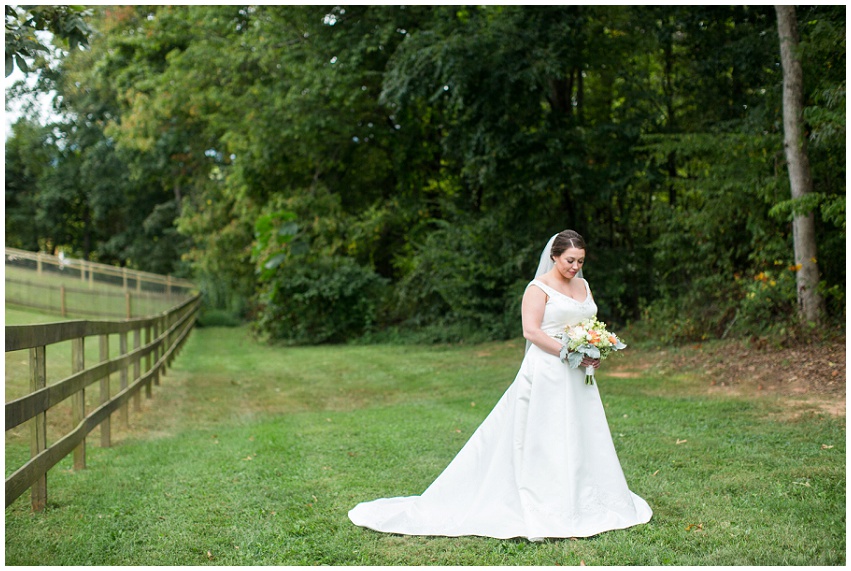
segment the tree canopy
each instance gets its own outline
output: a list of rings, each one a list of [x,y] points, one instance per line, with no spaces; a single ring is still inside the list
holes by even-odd
[[[519,335],[519,300],[549,236],[567,227],[581,232],[589,244],[586,271],[603,319],[619,324],[640,321],[660,339],[677,340],[788,330],[796,301],[791,225],[793,212],[807,209],[816,215],[821,282],[830,318],[845,321],[845,8],[813,5],[798,8],[814,193],[804,202],[791,200],[783,155],[780,54],[774,9],[766,6],[186,6],[105,6],[94,9],[89,49],[69,53],[50,80],[64,119],[46,127],[19,120],[6,152],[6,243],[32,249],[64,247],[96,260],[191,276],[202,286],[209,305],[240,313],[272,337],[310,343],[400,332],[434,340],[502,338]]]

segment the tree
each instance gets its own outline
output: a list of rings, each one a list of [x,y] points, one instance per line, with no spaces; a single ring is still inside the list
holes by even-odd
[[[803,74],[799,50],[798,29],[795,6],[776,6],[778,30],[783,74],[783,109],[784,145],[791,190],[792,198],[803,203],[794,213],[793,223],[794,251],[797,273],[797,289],[800,318],[810,322],[818,322],[822,317],[824,302],[818,290],[819,275],[815,225],[815,216],[811,207],[807,207],[805,200],[812,191],[812,181],[804,131],[803,118],[804,99]]]
[[[593,243],[587,268],[603,318],[619,324],[650,314],[676,340],[783,332],[797,322],[792,210],[814,209],[826,320],[845,315],[845,116],[844,8],[798,7],[809,154],[814,191],[805,201],[791,200],[782,163],[782,77],[774,7],[474,6],[113,6],[93,9],[91,47],[61,54],[56,65],[40,70],[38,90],[56,90],[56,109],[65,117],[45,130],[17,128],[7,149],[7,242],[68,245],[95,258],[162,272],[189,267],[211,305],[250,317],[273,336],[282,335],[279,316],[323,315],[290,295],[309,296],[310,275],[339,271],[347,277],[323,284],[343,296],[352,283],[389,283],[391,287],[362,288],[362,306],[377,325],[448,340],[518,335],[518,302],[546,237],[571,226]],[[264,257],[251,255],[261,244],[257,224],[284,211],[294,214],[302,247],[268,269]],[[26,154],[43,144],[47,162]],[[302,340],[317,335],[305,319]]]
[[[7,246],[34,251],[40,250],[40,242],[45,236],[43,230],[35,216],[40,198],[39,185],[54,155],[54,148],[46,142],[49,136],[44,127],[22,118],[12,126],[12,135],[7,139],[5,147],[5,237]]]
[[[54,38],[66,41],[70,50],[87,46],[91,30],[85,20],[92,12],[81,6],[34,6],[17,7],[5,5],[5,72],[6,78],[13,73],[16,64],[25,74],[31,69],[27,59],[36,59],[39,52],[48,52],[49,50],[44,41],[37,36],[36,32],[43,31],[52,33]]]

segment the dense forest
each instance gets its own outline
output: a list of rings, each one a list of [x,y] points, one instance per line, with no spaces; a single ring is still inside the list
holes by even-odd
[[[736,336],[790,337],[799,333],[792,216],[813,213],[818,245],[819,292],[824,301],[823,325],[844,331],[846,271],[845,6],[803,6],[796,8],[800,44],[795,47],[802,66],[806,145],[812,176],[812,193],[792,200],[784,148],[781,52],[775,8],[770,6],[98,6],[87,11],[83,49],[65,49],[57,59],[34,56],[20,61],[39,78],[35,90],[55,93],[56,119],[46,124],[22,117],[6,141],[5,244],[192,278],[204,292],[207,308],[252,321],[262,335],[291,342],[339,342],[355,338],[442,341],[498,339],[520,336],[519,301],[548,237],[565,228],[577,229],[589,244],[585,271],[605,322],[634,326],[665,342]],[[19,83],[6,98],[23,98],[30,88]]]

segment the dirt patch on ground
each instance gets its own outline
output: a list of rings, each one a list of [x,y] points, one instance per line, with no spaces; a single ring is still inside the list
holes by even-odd
[[[612,372],[612,376],[626,377],[639,375],[641,371],[651,367],[663,368],[666,372],[681,371],[695,377],[709,393],[752,396],[773,395],[790,398],[801,404],[837,416],[846,416],[846,342],[844,338],[820,344],[785,348],[772,347],[758,341],[730,341],[688,345],[669,351],[660,350],[644,353],[640,363],[632,361],[629,367]]]

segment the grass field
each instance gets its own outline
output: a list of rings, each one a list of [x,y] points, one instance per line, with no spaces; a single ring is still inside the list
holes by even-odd
[[[31,514],[26,495],[5,509],[5,564],[25,565],[580,565],[845,565],[846,419],[812,412],[799,403],[773,397],[749,399],[707,394],[687,371],[665,375],[641,368],[630,350],[601,367],[598,379],[614,440],[630,487],[649,502],[655,513],[649,524],[578,540],[549,540],[542,543],[472,537],[449,539],[378,534],[352,525],[345,514],[358,502],[386,496],[418,494],[442,471],[512,381],[523,352],[521,341],[466,346],[343,346],[276,348],[253,341],[245,328],[202,328],[195,331],[171,371],[110,450],[98,448],[91,438],[87,471],[73,472],[67,458],[48,474],[48,510]],[[27,442],[6,440],[6,462],[21,462],[28,456]]]
[[[68,319],[98,318],[103,319],[121,319],[127,317],[126,293],[120,283],[108,283],[97,281],[81,281],[80,278],[55,272],[46,272],[39,274],[32,270],[6,265],[5,270],[5,296],[7,304],[15,302],[20,309],[37,308],[42,311],[51,311],[59,315],[62,305],[60,288],[65,287],[65,303]],[[186,298],[183,288],[176,288],[174,296],[166,296],[162,291],[137,291],[131,288],[129,292],[131,296],[131,308],[132,318],[157,314],[167,310]]]

